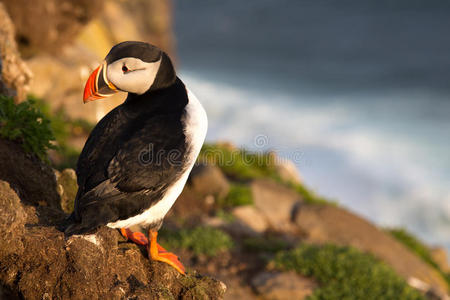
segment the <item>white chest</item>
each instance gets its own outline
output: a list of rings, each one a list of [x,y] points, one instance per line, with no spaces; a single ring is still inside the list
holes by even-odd
[[[163,219],[182,191],[206,137],[207,125],[208,124],[205,110],[193,93],[188,90],[188,103],[186,107],[186,116],[184,120],[186,140],[189,150],[189,156],[188,158],[189,164],[180,178],[169,187],[161,200],[141,214],[127,219],[109,223],[107,225],[108,227],[117,228],[125,228],[140,224],[144,225],[153,223]]]

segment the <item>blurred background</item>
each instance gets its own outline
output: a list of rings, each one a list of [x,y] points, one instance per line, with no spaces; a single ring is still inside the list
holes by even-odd
[[[295,162],[305,182],[320,194],[326,196],[384,226],[402,226],[408,228],[430,243],[443,243],[450,250],[450,4],[446,1],[317,1],[271,0],[229,1],[220,4],[206,1],[175,1],[175,35],[181,76],[206,106],[210,121],[208,139],[213,140],[228,140],[245,147],[270,149]],[[255,136],[267,136],[264,145],[255,145]]]
[[[150,0],[123,1],[119,0],[36,1],[32,7],[27,0],[2,1],[14,24],[18,50],[26,65],[20,65],[12,84],[17,91],[16,100],[21,102],[27,95],[46,100],[43,109],[53,112],[54,124],[71,123],[69,128],[56,127],[55,136],[64,153],[51,152],[51,161],[60,168],[73,166],[92,126],[109,111],[123,101],[125,94],[119,94],[105,100],[82,105],[84,82],[114,44],[126,40],[143,40],[159,46],[173,58],[180,77],[203,104],[209,116],[208,142],[219,142],[255,151],[270,151],[294,164],[300,175],[300,182],[322,196],[384,228],[405,228],[430,245],[440,245],[450,252],[450,1],[386,0],[343,1],[281,0],[214,1]],[[8,60],[3,57],[3,64],[8,68]]]

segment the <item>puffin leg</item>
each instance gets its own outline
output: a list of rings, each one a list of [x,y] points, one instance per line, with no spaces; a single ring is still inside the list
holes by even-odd
[[[161,246],[157,242],[157,238],[158,232],[156,231],[149,230],[149,235],[150,241],[148,251],[150,259],[164,262],[170,265],[176,269],[180,273],[184,275],[185,273],[185,267],[181,263],[176,255],[167,251]]]
[[[130,229],[126,228],[120,228],[120,231],[123,236],[127,239],[130,240],[139,245],[147,246],[148,244],[148,240],[146,236],[142,233],[137,231],[138,232],[132,232]]]

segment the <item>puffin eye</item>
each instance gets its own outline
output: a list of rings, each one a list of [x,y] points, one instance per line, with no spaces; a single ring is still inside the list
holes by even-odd
[[[126,65],[123,65],[122,68],[123,73],[125,73],[129,71],[129,70]]]

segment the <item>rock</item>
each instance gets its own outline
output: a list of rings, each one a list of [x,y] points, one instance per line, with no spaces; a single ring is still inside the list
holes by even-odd
[[[15,97],[15,100],[19,102],[25,99],[29,90],[29,86],[32,75],[31,72],[21,58],[15,41],[15,31],[14,26],[6,11],[3,3],[0,3],[0,81],[0,94],[1,94],[11,97]]]
[[[263,272],[256,275],[252,280],[252,285],[255,289],[262,297],[263,299],[278,300],[304,299],[312,294],[317,285],[317,284],[310,279],[299,275],[294,272],[288,272],[284,273],[278,272]]]
[[[218,199],[226,197],[230,189],[230,185],[227,179],[219,167],[213,165],[203,164],[197,164],[193,169],[190,175],[190,179],[189,180],[193,190],[200,196],[205,197],[211,195]]]
[[[238,221],[245,225],[252,230],[257,233],[264,233],[268,229],[269,225],[266,218],[264,216],[257,208],[251,205],[246,205],[244,206],[240,206],[233,209],[231,213]]]
[[[97,14],[102,11],[103,0],[34,0],[31,6],[28,0],[4,0],[3,2],[16,27],[19,46],[22,54],[29,57],[35,54],[44,52],[54,54],[59,54],[60,50],[66,45],[74,41],[81,29]]]
[[[19,195],[21,199],[27,203],[37,206],[49,206],[55,209],[60,209],[60,198],[57,192],[57,188],[56,179],[52,168],[32,155],[25,152],[19,144],[0,138],[0,180],[8,182],[11,186]]]
[[[379,229],[367,221],[356,215],[342,208],[329,205],[311,205],[303,204],[299,207],[295,221],[299,230],[305,237],[308,242],[321,244],[328,243],[346,246],[352,246],[364,252],[370,253],[382,260],[391,266],[396,272],[407,280],[414,277],[428,284],[433,288],[443,293],[448,292],[448,286],[442,277],[430,266],[396,240],[389,234]]]
[[[293,216],[296,209],[300,204],[302,200],[298,193],[286,187],[271,180],[257,180],[251,183],[252,198],[255,206],[266,219],[269,223],[270,227],[278,231],[293,232],[296,228],[292,222]]]
[[[437,264],[441,270],[447,273],[450,273],[450,268],[447,253],[445,248],[441,247],[435,247],[431,249],[431,255],[433,259]]]
[[[25,205],[8,183],[0,180],[0,210],[2,221],[0,225],[0,278],[1,293],[11,299],[118,299],[222,299],[224,292],[224,284],[214,279],[193,273],[183,276],[165,263],[150,261],[140,248],[134,244],[126,243],[117,230],[106,227],[102,227],[90,235],[75,236],[65,239],[64,234],[55,228],[63,219],[65,215],[60,210],[55,218],[47,218],[54,213],[50,206],[32,207]],[[44,223],[37,213],[45,216],[50,222]]]
[[[297,168],[294,163],[290,160],[282,158],[281,158],[277,156],[275,160],[275,167],[278,174],[283,181],[294,183],[301,183],[302,181],[300,174]]]
[[[57,182],[58,186],[57,190],[59,195],[61,199],[61,207],[65,213],[70,213],[74,210],[74,201],[78,190],[77,177],[74,169],[65,169],[61,172],[55,172]]]
[[[3,181],[0,181],[0,216],[1,220],[0,225],[0,232],[4,233],[0,237],[0,252],[4,253],[7,255],[11,255],[15,253],[19,254],[23,252],[24,250],[22,241],[15,236],[24,234],[24,226],[26,219],[26,213],[20,204],[20,200],[17,195],[7,182]]]

